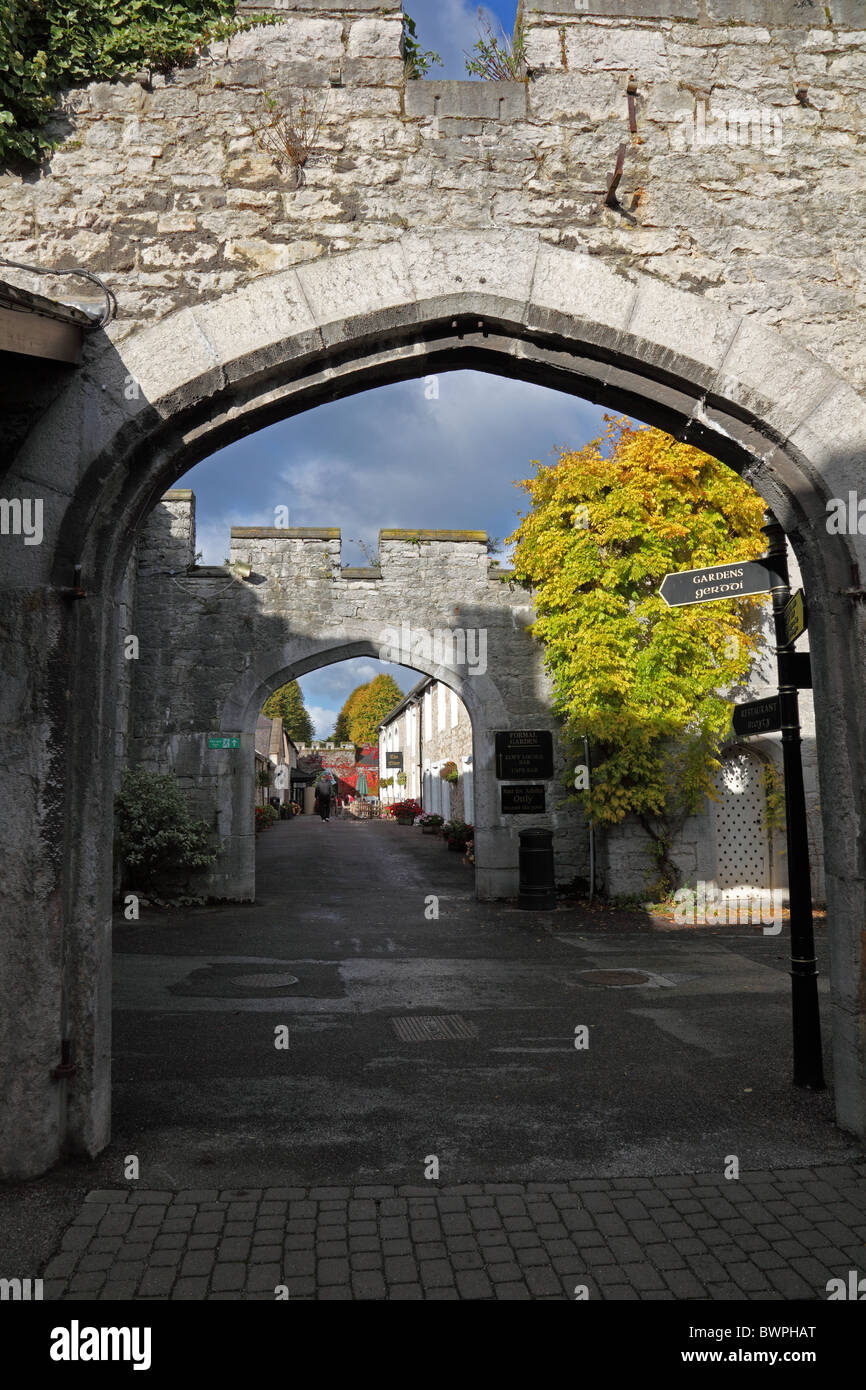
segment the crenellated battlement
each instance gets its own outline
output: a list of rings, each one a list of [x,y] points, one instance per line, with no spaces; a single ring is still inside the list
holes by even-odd
[[[492,581],[512,577],[511,572],[491,563],[487,552],[487,531],[466,529],[384,528],[378,532],[377,564],[343,565],[342,536],[340,527],[231,527],[227,566],[196,565],[195,495],[190,489],[173,489],[164,495],[150,517],[138,544],[139,575],[168,576],[184,572],[186,579],[206,583],[234,573],[250,580],[248,587],[257,588],[264,579],[280,588],[294,579],[309,584],[338,583],[356,590],[360,585],[375,588],[422,582],[440,590],[458,578],[468,593],[477,593]]]

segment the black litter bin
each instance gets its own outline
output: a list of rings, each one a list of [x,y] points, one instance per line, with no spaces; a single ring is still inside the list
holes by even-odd
[[[545,829],[527,829],[519,832],[519,887],[518,906],[525,909],[546,910],[554,908],[556,904],[553,849],[552,844],[553,832]]]

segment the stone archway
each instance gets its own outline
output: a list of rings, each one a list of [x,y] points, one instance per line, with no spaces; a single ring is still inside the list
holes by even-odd
[[[510,896],[517,890],[514,854],[509,852],[509,835],[498,816],[497,785],[494,775],[493,730],[509,728],[514,721],[501,692],[490,675],[467,677],[465,671],[414,658],[418,671],[442,681],[460,696],[467,708],[472,725],[475,754],[476,858],[476,894],[483,899]],[[296,639],[279,650],[259,655],[251,668],[240,679],[224,705],[222,727],[226,734],[240,729],[251,740],[256,718],[267,695],[281,684],[324,666],[355,657],[377,657],[380,645],[375,635],[364,637],[356,635],[350,639],[313,642],[308,639]],[[237,876],[241,883],[254,883],[253,845],[248,832],[238,837]],[[242,806],[251,804],[249,780],[240,791]]]
[[[712,453],[740,471],[773,508],[792,542],[812,603],[811,639],[833,942],[832,986],[837,1117],[851,1131],[866,1133],[866,965],[863,938],[866,855],[861,789],[866,777],[866,725],[860,703],[866,669],[866,639],[858,565],[866,565],[866,538],[827,535],[825,503],[857,486],[866,442],[866,404],[831,368],[761,325],[643,275],[612,273],[595,257],[551,246],[532,232],[414,233],[372,250],[353,251],[253,281],[240,292],[178,312],[121,342],[94,341],[71,385],[31,431],[4,483],[9,493],[44,496],[45,544],[3,559],[4,665],[9,672],[7,703],[13,734],[2,775],[4,801],[17,807],[8,898],[15,924],[3,947],[2,974],[8,995],[2,1053],[8,1071],[0,1173],[38,1173],[65,1149],[94,1154],[108,1139],[111,749],[112,707],[120,660],[118,589],[137,529],[161,494],[185,469],[223,444],[274,419],[380,382],[463,366],[536,380],[636,414]],[[52,1080],[62,1038],[73,1042],[78,1070],[74,1087]],[[86,600],[63,597],[79,564]]]

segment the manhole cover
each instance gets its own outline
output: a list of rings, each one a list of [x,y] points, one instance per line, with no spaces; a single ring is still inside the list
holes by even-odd
[[[293,985],[299,983],[299,977],[286,973],[262,973],[260,974],[245,974],[232,977],[232,983],[248,988],[265,989],[279,988]]]
[[[339,975],[339,964],[329,962],[303,962],[304,973],[301,978],[285,969],[290,962],[285,960],[269,964],[267,959],[255,959],[246,964],[240,959],[228,958],[191,971],[182,979],[166,987],[170,994],[185,997],[240,1000],[273,999],[288,993],[300,984],[302,988],[298,993],[305,998],[340,999],[345,997],[345,986]]]
[[[598,970],[581,972],[581,982],[591,986],[618,988],[641,985],[650,983],[650,977],[644,972],[635,969],[605,970]]]
[[[443,1040],[472,1040],[478,1036],[475,1027],[457,1014],[443,1016],[418,1016],[395,1018],[390,1020],[395,1033],[400,1040],[406,1042],[421,1042]]]

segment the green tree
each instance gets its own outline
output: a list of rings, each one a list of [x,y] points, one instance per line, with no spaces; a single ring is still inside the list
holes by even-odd
[[[277,689],[264,704],[262,712],[267,718],[281,718],[286,733],[296,743],[308,744],[312,741],[314,732],[311,718],[304,704],[303,697],[297,680],[293,680]]]
[[[110,81],[131,76],[145,67],[161,72],[193,63],[205,45],[263,23],[281,23],[280,15],[266,14],[237,17],[229,0],[106,0],[4,0],[0,10],[0,162],[15,159],[38,161],[55,143],[41,129],[57,103],[58,88],[84,85],[94,80]]]
[[[356,744],[368,742],[373,743],[378,742],[378,727],[384,717],[403,697],[403,693],[393,678],[386,674],[380,674],[358,692],[358,698],[353,706],[349,719],[350,739]]]
[[[194,821],[174,773],[158,774],[136,767],[123,769],[120,791],[115,799],[116,849],[124,866],[126,877],[131,886],[144,892],[177,892],[185,876],[212,863],[217,855],[208,844],[208,827],[203,821]]]
[[[532,630],[543,642],[571,767],[583,763],[582,740],[585,735],[596,748],[591,789],[576,792],[589,818],[596,824],[613,824],[635,815],[649,835],[660,875],[652,887],[662,893],[676,886],[678,875],[669,855],[673,834],[710,794],[719,745],[729,727],[731,704],[727,693],[745,677],[758,641],[762,599],[723,601],[670,610],[657,593],[665,572],[757,557],[765,551],[761,499],[725,465],[659,431],[608,417],[607,435],[576,452],[561,450],[557,461],[519,484],[533,504],[513,536],[517,577],[532,584],[537,617]]]

